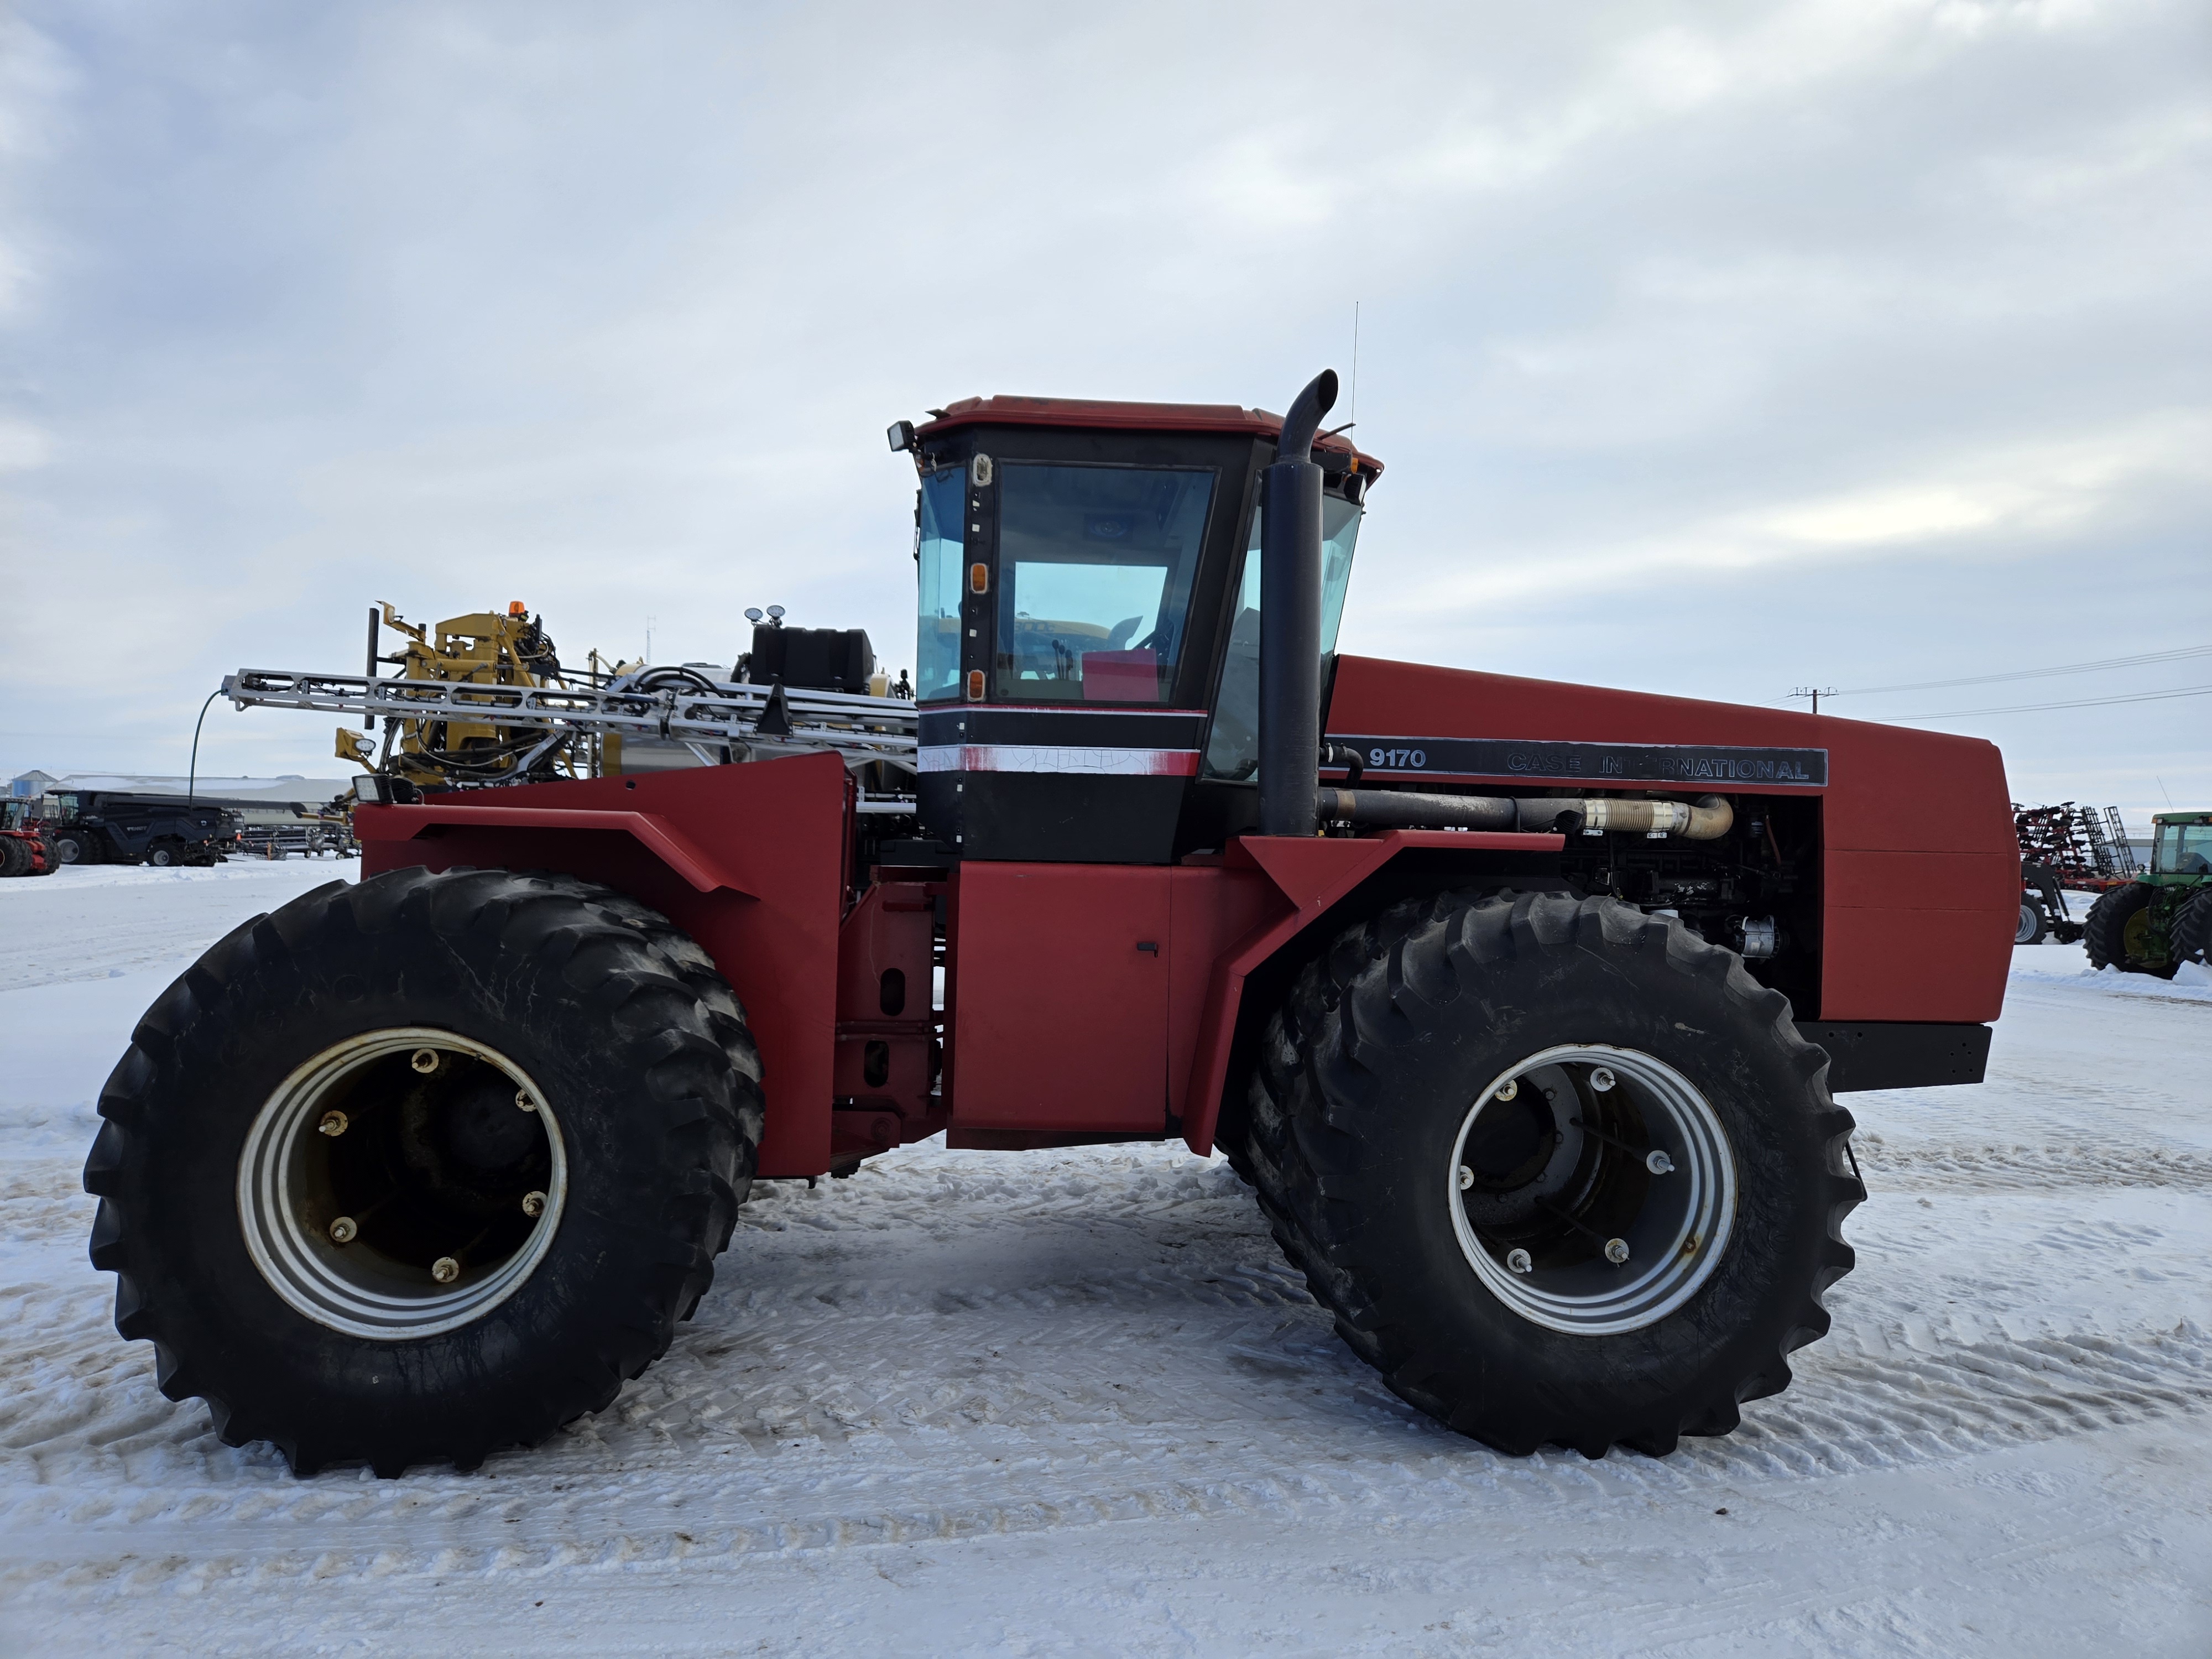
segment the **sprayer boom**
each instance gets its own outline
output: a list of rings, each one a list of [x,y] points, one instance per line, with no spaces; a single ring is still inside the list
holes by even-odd
[[[781,712],[772,707],[780,688],[739,684],[714,684],[713,690],[663,687],[650,690],[614,690],[579,687],[508,685],[245,668],[224,678],[222,690],[238,708],[264,706],[417,722],[442,720],[545,731],[557,738],[608,735],[714,746],[770,741],[782,748],[811,748],[913,767],[917,745],[915,705],[899,698],[781,688]]]

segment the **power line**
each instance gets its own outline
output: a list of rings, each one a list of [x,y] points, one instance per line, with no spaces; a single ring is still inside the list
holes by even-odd
[[[1863,695],[1920,690],[1951,688],[2123,668],[2212,655],[2212,645],[2168,650],[2078,664],[1939,681],[1904,684],[1868,688],[1849,688],[1837,691],[1824,691],[1824,696]]]
[[[2212,684],[2170,690],[1988,708],[1946,711],[1918,716],[1881,715],[1879,719],[1885,723],[1905,723],[1980,715],[2044,711],[2172,699],[2212,693]]]

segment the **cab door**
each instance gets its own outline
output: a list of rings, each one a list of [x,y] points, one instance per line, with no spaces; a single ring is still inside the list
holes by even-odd
[[[948,1012],[953,1032],[950,1071],[953,1129],[1160,1133],[1165,1132],[1170,868],[1149,866],[969,861],[956,872],[949,930]]]

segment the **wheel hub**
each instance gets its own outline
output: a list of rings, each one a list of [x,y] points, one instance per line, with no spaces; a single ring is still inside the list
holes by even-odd
[[[1490,1084],[1463,1118],[1447,1174],[1455,1231],[1468,1261],[1485,1286],[1524,1319],[1563,1332],[1598,1336],[1644,1328],[1681,1307],[1709,1278],[1724,1252],[1736,1206],[1735,1158],[1717,1113],[1687,1078],[1650,1054],[1601,1045],[1561,1045],[1528,1057]]]
[[[487,1046],[446,1031],[410,1027],[368,1033],[334,1046],[298,1068],[270,1095],[248,1133],[239,1166],[238,1205],[246,1244],[264,1277],[290,1305],[320,1323],[356,1334],[395,1341],[438,1334],[477,1319],[520,1289],[550,1246],[566,1194],[566,1162],[558,1123],[542,1091],[512,1060]]]

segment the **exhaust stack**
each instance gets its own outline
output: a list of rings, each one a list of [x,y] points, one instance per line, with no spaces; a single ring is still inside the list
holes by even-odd
[[[1324,370],[1299,393],[1286,414],[1274,461],[1262,474],[1261,586],[1259,730],[1260,834],[1311,837],[1317,830],[1316,789],[1321,738],[1319,657],[1321,615],[1322,470],[1310,455],[1322,420],[1334,404],[1339,383],[1334,371]]]

